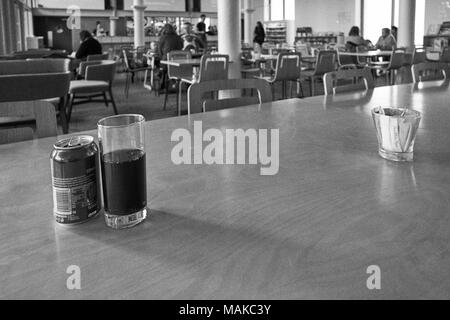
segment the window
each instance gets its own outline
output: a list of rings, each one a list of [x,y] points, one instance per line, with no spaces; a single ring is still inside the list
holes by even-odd
[[[423,44],[424,37],[425,33],[425,0],[416,0],[416,6],[415,27],[415,45],[420,46],[424,45]]]
[[[391,28],[392,22],[392,13],[393,5],[392,0],[371,0],[367,1],[364,1],[363,15],[364,27],[364,37],[371,41],[375,44],[378,40],[381,35],[381,30],[384,28]]]
[[[295,0],[265,0],[265,21],[291,20],[295,20]]]

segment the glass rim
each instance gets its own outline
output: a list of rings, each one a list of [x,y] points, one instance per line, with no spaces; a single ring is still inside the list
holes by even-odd
[[[407,111],[403,118],[412,118],[410,117],[417,118],[422,118],[422,113],[416,110],[408,108],[404,108],[384,107],[380,107],[384,110],[386,109],[397,110],[407,110]],[[394,116],[384,115],[380,113],[379,112],[379,107],[376,108],[373,108],[371,111],[372,115],[377,116],[378,116],[399,117],[401,116]]]
[[[117,115],[113,116],[105,117],[99,120],[97,124],[98,128],[107,128],[105,129],[114,128],[120,128],[127,127],[139,124],[145,123],[146,119],[143,115],[135,114],[120,114],[122,115]],[[101,123],[108,121],[107,120],[122,118],[126,118],[127,117],[132,118],[130,117],[136,118],[136,121],[132,123],[120,125],[105,125]]]

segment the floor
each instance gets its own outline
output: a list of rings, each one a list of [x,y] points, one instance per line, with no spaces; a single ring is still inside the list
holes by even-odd
[[[113,91],[119,112],[122,114],[143,114],[147,121],[177,116],[176,103],[176,96],[174,93],[170,94],[166,110],[163,110],[164,94],[158,96],[144,88],[142,78],[135,81],[130,88],[129,96],[127,99],[124,94],[125,80],[125,74],[118,73],[113,87]],[[105,104],[101,103],[91,103],[74,106],[70,126],[70,133],[74,133],[92,130],[96,130],[98,121],[102,118],[113,115],[112,107],[106,108]],[[281,84],[275,87],[275,95],[276,99],[280,99],[282,94]],[[323,95],[323,87],[320,83],[316,85],[316,95]],[[186,94],[184,92],[182,100],[182,110],[186,110],[187,104]],[[305,81],[303,88],[305,95],[309,96],[309,85]],[[382,76],[377,81],[378,86],[385,84]],[[295,97],[295,88],[293,91],[293,97]]]

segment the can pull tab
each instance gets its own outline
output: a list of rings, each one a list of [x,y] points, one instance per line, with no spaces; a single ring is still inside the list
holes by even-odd
[[[72,147],[79,146],[80,144],[80,137],[72,137],[69,142],[68,145],[68,147]]]

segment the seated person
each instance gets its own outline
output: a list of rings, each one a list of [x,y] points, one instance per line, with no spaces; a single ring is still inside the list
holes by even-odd
[[[370,46],[370,41],[365,40],[364,38],[360,36],[360,31],[359,27],[355,26],[353,26],[350,31],[348,36],[346,39],[346,49],[351,52],[356,52],[356,48],[358,48],[362,51],[366,51]]]
[[[184,29],[185,33],[181,36],[183,40],[184,44],[183,46],[183,50],[188,51],[193,51],[197,53],[205,49],[206,49],[206,45],[199,36],[198,36],[194,33],[193,32],[193,27],[191,23],[185,21],[184,25]]]
[[[379,39],[376,45],[375,44],[376,49],[383,50],[392,51],[390,50],[395,50],[397,46],[397,43],[394,37],[393,37],[389,28],[386,28],[382,29],[382,35]]]
[[[80,36],[81,44],[78,50],[75,54],[75,58],[81,60],[86,60],[89,55],[96,55],[101,54],[103,53],[102,49],[102,45],[95,39],[94,39],[89,31],[84,30],[80,32]]]

